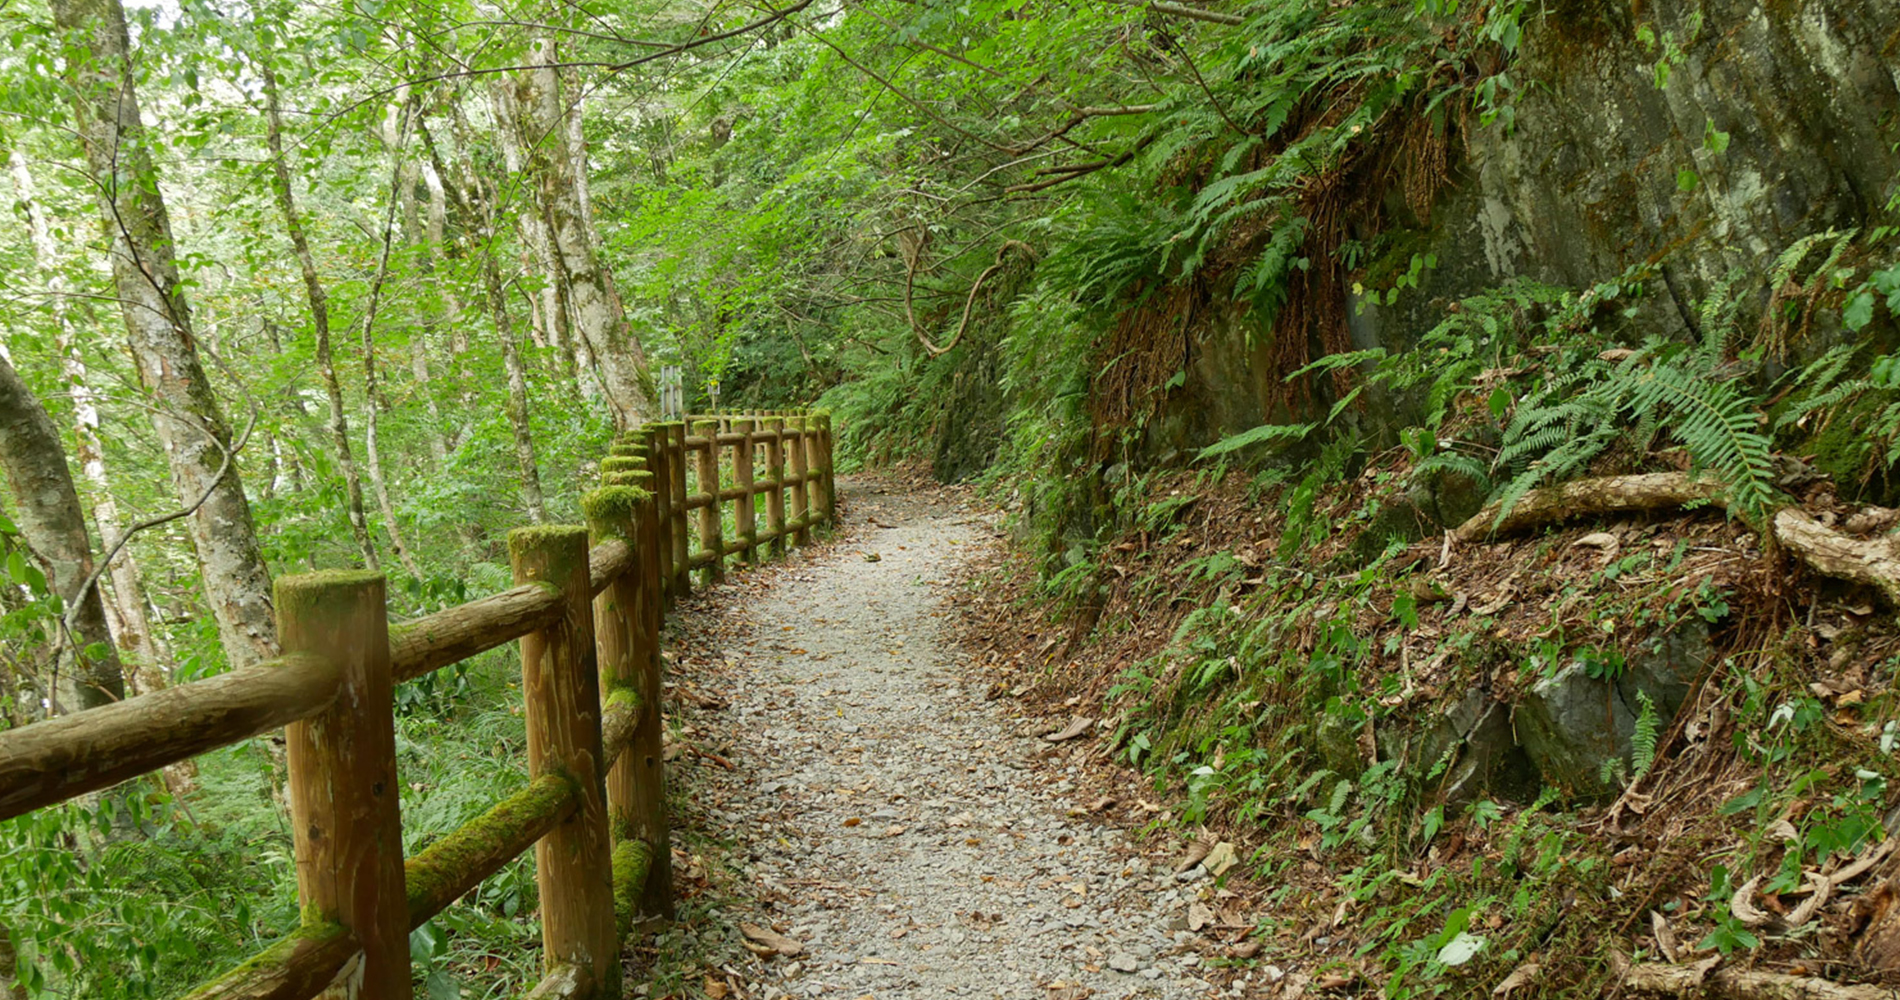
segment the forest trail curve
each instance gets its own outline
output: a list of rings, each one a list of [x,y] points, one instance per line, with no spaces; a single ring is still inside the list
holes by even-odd
[[[1121,831],[1086,818],[1062,763],[1037,758],[1053,744],[1018,729],[961,668],[945,605],[954,571],[987,538],[986,522],[955,505],[862,482],[842,484],[856,536],[783,570],[775,585],[745,604],[720,602],[731,705],[722,715],[732,734],[731,770],[701,769],[690,788],[712,820],[731,829],[743,870],[744,913],[730,919],[776,925],[804,945],[801,953],[757,962],[755,997],[940,998],[1208,997],[1223,992],[1198,977],[1198,954],[1173,954],[1184,908],[1206,884],[1143,858]]]

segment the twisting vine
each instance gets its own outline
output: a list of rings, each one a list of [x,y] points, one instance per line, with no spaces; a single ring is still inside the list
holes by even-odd
[[[1032,261],[1039,259],[1033,249],[1025,243],[1014,240],[1006,240],[997,249],[993,263],[980,274],[969,290],[958,326],[948,342],[940,346],[933,343],[915,317],[913,305],[914,279],[923,250],[921,240],[916,250],[906,254],[906,275],[904,301],[906,315],[912,330],[920,344],[931,358],[939,357],[955,348],[968,328],[975,300],[985,283],[1005,266],[1009,252],[1013,250]]]

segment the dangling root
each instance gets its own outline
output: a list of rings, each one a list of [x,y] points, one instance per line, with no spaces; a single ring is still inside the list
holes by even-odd
[[[932,343],[915,317],[911,304],[917,262],[916,258],[907,259],[905,298],[906,313],[919,343],[930,357],[934,358],[947,353],[959,343],[969,325],[975,299],[987,280],[1004,267],[1008,253],[1013,249],[1033,261],[1037,256],[1027,244],[1009,239],[1002,243],[997,250],[994,263],[979,275],[969,291],[959,325],[950,340],[941,347]]]

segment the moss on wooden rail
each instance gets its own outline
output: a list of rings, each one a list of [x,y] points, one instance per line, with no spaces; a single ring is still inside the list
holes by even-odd
[[[627,935],[639,913],[639,901],[653,865],[654,851],[652,844],[640,839],[621,839],[614,848],[612,856],[613,891],[616,922],[620,934]]]
[[[559,774],[545,774],[405,862],[406,891],[411,929],[421,925],[526,850],[570,814],[578,802],[576,783]]]
[[[323,989],[357,950],[356,944],[339,924],[308,924],[290,933],[242,964],[193,990],[182,1000],[306,1000]]]

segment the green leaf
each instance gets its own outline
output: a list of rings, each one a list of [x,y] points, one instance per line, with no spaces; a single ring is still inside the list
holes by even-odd
[[[1693,192],[1699,187],[1700,179],[1696,171],[1689,168],[1684,168],[1678,171],[1677,183],[1679,191],[1685,193]]]
[[[1502,420],[1508,411],[1512,401],[1512,395],[1502,386],[1497,386],[1487,399],[1487,404],[1495,419]]]
[[[1263,425],[1225,438],[1201,450],[1196,456],[1198,460],[1221,456],[1258,444],[1268,442],[1292,443],[1303,439],[1319,425],[1310,423],[1297,425]]]
[[[1843,320],[1848,329],[1857,332],[1862,330],[1872,322],[1874,315],[1875,295],[1870,291],[1862,291],[1850,299],[1843,309]]]
[[[1729,147],[1731,140],[1730,134],[1716,129],[1712,120],[1708,120],[1705,126],[1704,146],[1711,152],[1717,155],[1723,154]]]

